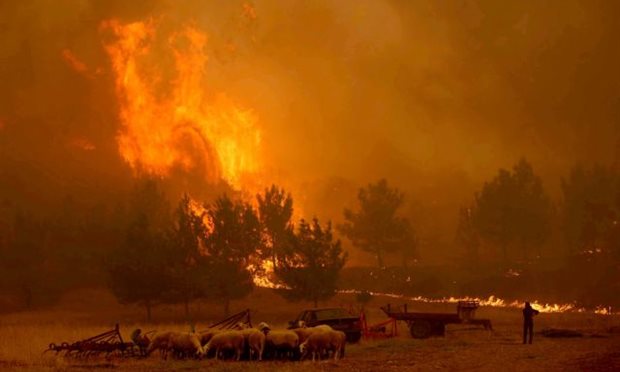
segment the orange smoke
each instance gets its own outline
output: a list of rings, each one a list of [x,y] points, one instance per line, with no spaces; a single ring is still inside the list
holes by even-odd
[[[261,137],[256,118],[251,110],[241,108],[224,94],[207,91],[206,70],[208,59],[206,54],[207,36],[196,28],[188,26],[163,38],[157,34],[157,23],[153,20],[123,24],[116,20],[109,20],[102,23],[102,30],[112,34],[112,41],[104,45],[111,60],[120,111],[121,128],[117,138],[120,153],[124,160],[136,171],[166,177],[176,168],[188,172],[200,172],[207,183],[213,184],[224,180],[237,190],[257,185],[256,178],[262,167],[260,152]],[[164,65],[167,58],[172,60],[170,66]],[[163,46],[158,44],[163,39]]]

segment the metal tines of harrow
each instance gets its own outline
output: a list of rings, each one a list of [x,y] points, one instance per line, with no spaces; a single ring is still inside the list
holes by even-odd
[[[51,343],[44,352],[53,351],[57,354],[64,352],[64,356],[80,358],[103,355],[104,353],[107,358],[113,355],[124,356],[135,356],[139,354],[135,345],[131,342],[124,342],[121,335],[118,324],[116,324],[114,329],[97,335],[90,338],[71,343],[65,342],[59,344]]]

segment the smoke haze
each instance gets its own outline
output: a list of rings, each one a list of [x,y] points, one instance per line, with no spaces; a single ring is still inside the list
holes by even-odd
[[[277,183],[291,190],[304,215],[340,220],[343,207],[352,205],[358,187],[383,176],[407,193],[409,213],[422,238],[422,257],[449,258],[459,206],[469,203],[475,191],[501,167],[509,167],[522,157],[528,158],[552,195],[558,197],[560,180],[575,163],[615,163],[618,159],[618,124],[620,120],[620,23],[620,3],[613,1],[368,1],[139,1],[0,1],[0,188],[5,198],[2,208],[52,208],[65,194],[85,203],[107,202],[128,191],[134,174],[120,156],[117,140],[121,125],[113,71],[104,47],[111,37],[100,25],[109,18],[125,22],[153,20],[163,36],[189,24],[207,33],[205,91],[209,95],[224,94],[255,115],[262,140],[264,183]],[[211,187],[187,175],[168,179],[176,191]],[[168,57],[161,55],[161,71],[166,79]]]

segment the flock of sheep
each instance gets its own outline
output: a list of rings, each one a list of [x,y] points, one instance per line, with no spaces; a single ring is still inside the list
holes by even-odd
[[[274,359],[302,360],[311,357],[313,361],[331,357],[335,360],[342,358],[345,352],[346,336],[344,332],[334,330],[329,325],[322,325],[314,327],[306,327],[302,324],[299,328],[288,330],[272,330],[268,324],[264,322],[259,324],[257,328],[248,328],[240,322],[233,330],[209,330],[199,333],[165,332],[157,333],[152,339],[136,330],[132,336],[133,341],[139,346],[145,357],[157,350],[164,359],[170,354],[177,358],[201,358],[213,355],[215,359],[224,358],[255,360]]]

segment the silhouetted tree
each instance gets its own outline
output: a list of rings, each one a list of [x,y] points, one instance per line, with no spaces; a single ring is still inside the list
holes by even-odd
[[[169,206],[163,193],[154,179],[147,179],[139,182],[133,191],[129,207],[129,223],[125,236],[125,244],[113,250],[108,258],[109,286],[121,304],[139,304],[145,308],[148,322],[152,316],[152,307],[164,300],[166,294],[170,292],[174,277],[171,271],[170,263],[174,262],[176,256],[173,248],[168,238],[169,234],[170,219]]]
[[[209,207],[207,213],[211,226],[211,230],[205,239],[205,248],[209,270],[209,280],[208,284],[210,297],[220,300],[224,306],[224,312],[228,314],[231,300],[244,297],[252,291],[253,285],[252,269],[258,267],[256,253],[260,251],[263,246],[259,219],[254,209],[247,203],[232,200],[225,195],[216,200],[214,204]]]
[[[201,251],[201,242],[206,236],[206,229],[203,219],[203,214],[196,214],[191,207],[191,201],[188,195],[184,195],[178,204],[175,214],[175,219],[170,236],[170,241],[175,253],[175,260],[171,263],[174,273],[174,287],[171,293],[173,302],[179,300],[184,304],[185,315],[189,317],[189,305],[192,300],[205,297],[207,293],[209,268],[204,255]]]
[[[347,254],[342,251],[340,240],[334,241],[330,222],[325,229],[320,226],[319,221],[315,218],[311,224],[302,219],[299,224],[292,248],[281,257],[280,264],[276,270],[276,275],[288,289],[278,291],[289,301],[311,300],[316,308],[318,301],[330,298],[335,295],[338,276],[347,259]]]
[[[359,211],[344,210],[345,223],[338,227],[340,232],[352,241],[353,245],[375,256],[379,267],[384,267],[384,254],[406,249],[408,258],[414,255],[415,241],[413,230],[406,218],[398,216],[398,210],[403,204],[404,195],[398,189],[389,187],[387,180],[383,179],[374,184],[370,184],[365,188],[361,188],[358,193]]]
[[[278,266],[279,255],[290,247],[293,233],[293,225],[291,220],[293,213],[293,200],[290,194],[285,192],[284,189],[280,189],[273,185],[262,193],[257,195],[259,217],[264,232],[266,236],[264,257],[270,259],[274,269]]]
[[[508,260],[508,248],[516,245],[521,248],[523,258],[527,260],[530,247],[537,248],[540,256],[540,248],[549,235],[552,210],[552,205],[542,186],[540,178],[534,174],[532,167],[525,159],[521,159],[511,170],[500,169],[498,174],[492,181],[485,183],[481,191],[477,195],[472,209],[473,217],[473,225],[480,237],[500,247],[504,261]]]
[[[19,212],[15,216],[9,229],[7,239],[3,239],[0,249],[0,271],[2,275],[0,286],[4,292],[12,295],[18,298],[26,309],[30,309],[35,305],[45,301],[56,292],[50,277],[52,262],[48,259],[48,255],[45,250],[47,232],[43,223],[31,216]]]
[[[568,177],[562,180],[562,188],[563,198],[561,206],[562,220],[562,231],[570,254],[578,254],[587,251],[595,252],[609,249],[608,242],[614,227],[614,220],[617,224],[616,210],[616,200],[620,185],[618,175],[611,169],[600,166],[596,166],[591,169],[587,169],[577,166],[572,168]]]

